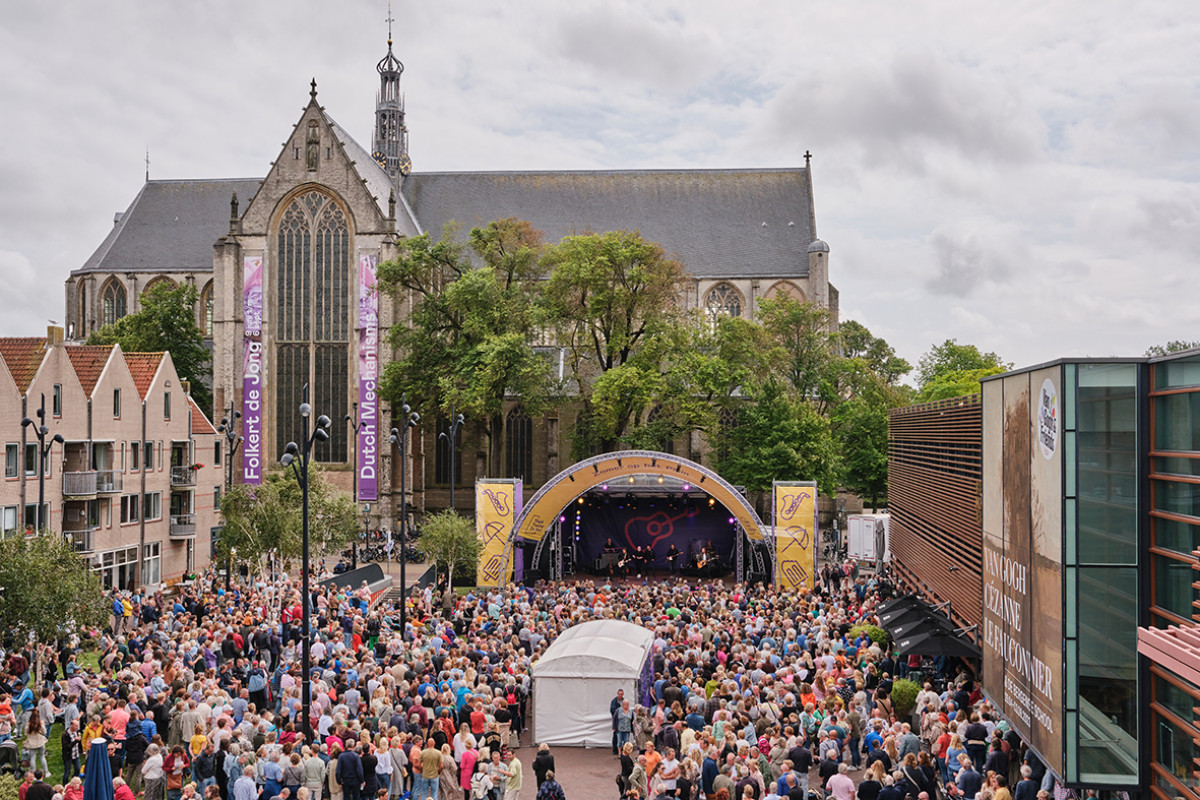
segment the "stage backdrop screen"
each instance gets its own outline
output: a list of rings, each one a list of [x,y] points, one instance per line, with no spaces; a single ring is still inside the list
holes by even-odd
[[[564,530],[572,530],[578,521],[578,537],[575,543],[577,564],[590,569],[610,539],[613,546],[632,552],[635,547],[650,547],[655,555],[653,569],[668,570],[667,552],[673,543],[681,556],[679,567],[693,566],[705,545],[709,545],[725,571],[732,571],[737,528],[728,509],[719,504],[711,506],[702,498],[685,502],[661,498],[603,498],[589,497],[584,504],[572,504],[565,512]]]
[[[1062,474],[1060,368],[1056,367],[989,380],[983,384],[984,441],[983,446],[983,686],[988,697],[1057,774],[1063,775],[1063,659]]]

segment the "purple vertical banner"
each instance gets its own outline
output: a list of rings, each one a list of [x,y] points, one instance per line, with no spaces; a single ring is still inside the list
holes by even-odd
[[[359,399],[358,412],[361,425],[357,438],[358,460],[358,501],[377,501],[378,495],[379,433],[378,429],[379,405],[377,388],[378,376],[378,293],[376,279],[377,254],[361,254],[359,264]]]
[[[262,337],[262,313],[263,309],[262,282],[263,260],[261,256],[246,256],[243,263],[244,281],[244,351],[243,374],[243,414],[242,484],[261,484],[262,468],[262,409],[264,397]]]
[[[523,494],[522,496],[523,485],[520,480],[513,481],[513,509],[511,518],[514,524],[519,517],[523,507]],[[523,578],[524,555],[524,551],[514,548],[511,558],[513,565],[513,581],[520,584]]]

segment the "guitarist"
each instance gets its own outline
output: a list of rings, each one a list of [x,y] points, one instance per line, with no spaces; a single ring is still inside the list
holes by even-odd
[[[680,571],[679,567],[680,553],[676,546],[673,542],[669,548],[666,555],[666,559],[671,576],[678,576]]]

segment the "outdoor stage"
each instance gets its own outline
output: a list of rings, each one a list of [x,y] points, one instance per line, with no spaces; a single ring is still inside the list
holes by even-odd
[[[740,524],[727,508],[705,492],[677,479],[639,475],[632,483],[627,479],[612,485],[604,484],[581,495],[566,508],[551,527],[544,545],[537,548],[533,542],[519,542],[514,557],[520,560],[525,583],[552,576],[578,575],[617,578],[664,578],[674,575],[710,579],[732,577],[739,571],[736,560],[748,550]],[[745,574],[760,580],[753,564],[744,563]],[[738,548],[738,537],[743,537],[743,548]]]
[[[636,574],[679,574],[709,579],[728,576],[749,582],[768,581],[795,588],[811,584],[816,565],[816,487],[810,482],[775,483],[773,498],[774,526],[765,526],[740,487],[733,486],[710,468],[673,454],[651,451],[619,451],[594,456],[577,463],[550,479],[531,498],[524,498],[520,479],[489,479],[476,482],[476,525],[482,544],[477,583],[481,586],[498,586],[513,580],[530,585],[542,579],[555,580],[579,573],[615,577]]]

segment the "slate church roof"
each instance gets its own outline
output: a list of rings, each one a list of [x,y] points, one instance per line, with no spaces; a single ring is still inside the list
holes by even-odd
[[[75,274],[82,272],[168,272],[212,270],[213,246],[217,239],[228,231],[231,195],[236,192],[243,210],[257,190],[262,179],[217,179],[213,180],[155,180],[147,182],[126,211],[118,216],[113,228],[99,247]]]
[[[448,221],[457,221],[466,229],[508,216],[527,220],[552,243],[568,235],[617,230],[639,230],[646,239],[661,244],[668,253],[681,259],[688,272],[695,278],[802,277],[808,274],[808,246],[813,240],[806,168],[784,169],[656,170],[555,172],[463,172],[415,173],[405,178],[396,196],[397,231],[406,234],[428,232],[437,238]],[[75,274],[94,272],[209,272],[212,268],[212,246],[228,229],[231,193],[237,192],[241,209],[246,209],[263,179],[149,180],[97,250]],[[392,187],[389,177],[342,127],[326,116],[385,216]]]
[[[693,278],[801,276],[808,273],[807,247],[812,240],[805,169],[665,170],[564,172],[414,173],[403,182],[403,194],[424,230],[438,236],[444,224],[454,219],[468,229],[505,216],[528,220],[553,243],[568,235],[617,230],[640,230],[644,238],[660,243],[668,252],[679,257]]]

